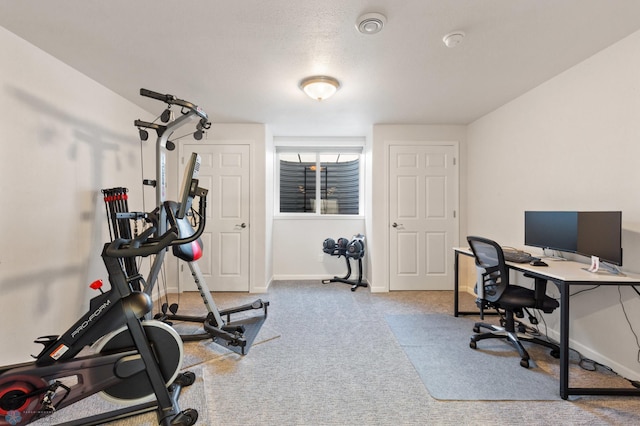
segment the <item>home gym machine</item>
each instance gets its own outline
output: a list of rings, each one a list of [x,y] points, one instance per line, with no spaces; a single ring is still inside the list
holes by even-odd
[[[202,242],[197,240],[187,245],[173,247],[173,255],[187,263],[207,311],[206,316],[189,316],[177,314],[178,304],[163,304],[161,313],[155,317],[165,321],[183,321],[199,323],[203,325],[204,332],[199,334],[182,335],[183,340],[195,340],[210,339],[241,355],[247,354],[254,340],[267,317],[267,308],[270,302],[259,299],[244,305],[222,310],[218,310],[197,262],[202,255]],[[194,137],[197,141],[202,138],[202,132],[211,126],[206,113],[200,108],[192,103],[179,99],[172,95],[141,89],[140,95],[166,103],[166,108],[159,118],[164,124],[135,120],[134,124],[138,129],[142,140],[147,140],[149,128],[157,132],[156,151],[156,180],[144,180],[143,184],[155,187],[157,207],[165,204],[167,191],[166,168],[167,151],[175,150],[175,143],[169,140],[175,130],[192,120],[198,120]],[[186,168],[182,186],[180,203],[171,203],[176,212],[180,239],[193,232],[189,220],[204,220],[192,213],[191,204],[196,186],[201,157],[194,152]],[[159,252],[153,261],[144,291],[150,295],[157,280],[164,258],[164,252]],[[135,219],[139,218],[139,214],[115,210],[116,215],[110,221],[124,218]],[[181,107],[181,116],[174,119],[171,106]],[[166,226],[165,217],[160,216],[158,233],[163,233],[162,225]],[[200,197],[201,202],[206,197]],[[251,311],[254,315],[247,315]]]
[[[133,239],[118,239],[104,245],[102,256],[109,278],[110,288],[104,292],[100,279],[89,286],[101,293],[91,299],[89,310],[61,336],[43,336],[34,341],[45,346],[32,362],[0,367],[0,425],[4,426],[29,423],[99,392],[109,399],[137,404],[123,409],[67,423],[69,425],[94,425],[155,410],[159,424],[164,426],[177,425],[187,426],[196,423],[198,412],[192,409],[180,411],[178,399],[181,388],[194,382],[195,376],[192,372],[180,373],[183,359],[183,343],[176,331],[161,321],[143,319],[152,308],[151,297],[143,292],[133,290],[134,284],[144,284],[141,275],[128,276],[121,265],[122,260],[153,255],[163,251],[170,246],[188,244],[199,237],[204,228],[204,223],[188,238],[179,239],[173,212],[166,203],[162,210],[172,224],[169,229],[152,239],[151,235],[158,230],[154,225]],[[86,346],[93,346],[89,354],[80,353]],[[155,212],[147,216],[155,222]]]
[[[323,285],[333,282],[338,282],[347,284],[352,286],[350,291],[355,291],[359,287],[368,287],[368,284],[362,280],[362,259],[365,253],[364,235],[358,234],[350,241],[345,238],[340,238],[336,241],[331,238],[325,239],[323,243],[323,252],[332,256],[344,257],[347,265],[347,274],[343,277],[335,277],[331,279],[322,280]],[[351,276],[352,270],[350,260],[357,260],[358,264],[358,276],[357,280],[348,280]]]

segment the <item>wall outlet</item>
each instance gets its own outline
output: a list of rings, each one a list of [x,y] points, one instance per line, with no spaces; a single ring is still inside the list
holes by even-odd
[[[318,259],[317,257],[318,262],[322,263],[324,260],[324,256],[325,258],[324,254],[322,254],[318,255]]]

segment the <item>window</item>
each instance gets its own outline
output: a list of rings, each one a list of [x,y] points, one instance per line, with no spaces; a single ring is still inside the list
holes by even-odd
[[[287,150],[279,153],[277,157],[279,170],[279,213],[299,213],[329,215],[358,215],[360,211],[361,153],[347,150],[343,152],[331,151],[297,151]]]

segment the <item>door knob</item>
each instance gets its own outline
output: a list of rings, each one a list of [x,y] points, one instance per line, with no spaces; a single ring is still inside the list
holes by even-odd
[[[237,223],[236,227],[237,226],[244,229],[245,228],[247,227],[246,223],[242,222],[244,223],[238,225]]]
[[[402,224],[399,224],[395,222],[392,224],[392,227],[397,228],[398,226],[402,226]]]

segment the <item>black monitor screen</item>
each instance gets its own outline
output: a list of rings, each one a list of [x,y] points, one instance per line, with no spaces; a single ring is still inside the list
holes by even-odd
[[[525,245],[562,251],[573,252],[577,252],[578,216],[578,212],[562,211],[525,211]]]
[[[618,265],[622,265],[621,232],[621,228],[622,216],[621,212],[610,212],[580,212],[578,219],[578,231],[577,252],[588,256],[596,256],[605,261]]]
[[[200,155],[196,153],[192,153],[186,168],[185,168],[180,197],[180,207],[177,214],[177,219],[182,219],[189,210],[190,210],[193,199],[192,194],[194,193],[198,183],[196,178],[198,177],[200,164],[201,164],[201,159]]]
[[[525,245],[581,254],[587,256],[597,256],[603,261],[622,266],[622,250],[621,245],[622,215],[621,211],[614,211],[602,212],[598,211],[588,212],[564,211],[525,211]]]

